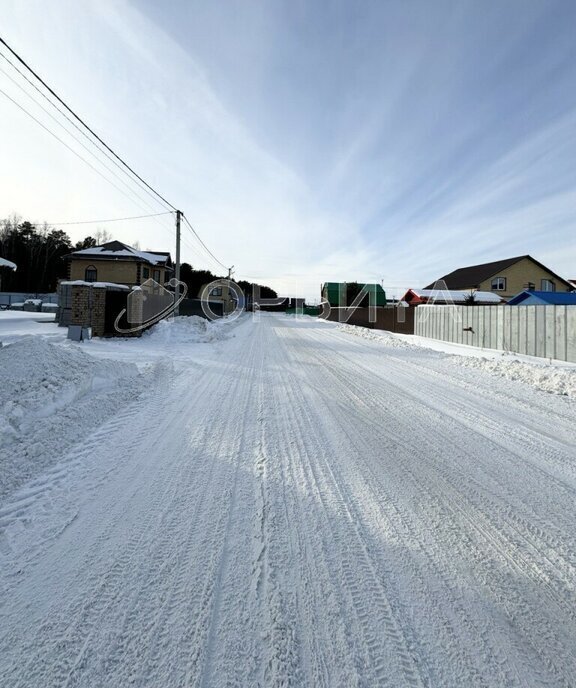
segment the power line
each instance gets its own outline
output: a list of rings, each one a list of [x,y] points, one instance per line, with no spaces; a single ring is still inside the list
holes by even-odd
[[[197,244],[193,244],[187,239],[187,235],[182,235],[181,239],[182,245],[188,249],[192,255],[192,260],[188,262],[192,264],[199,265],[203,264],[208,266],[212,270],[218,270],[221,268],[213,268],[216,263],[214,260],[207,260],[205,255]]]
[[[122,195],[126,196],[125,192],[105,175],[97,168],[76,151],[48,127],[32,114],[23,106],[15,100],[3,90],[0,88],[0,94],[4,95],[4,96],[26,114],[40,126],[75,155],[104,179],[118,190]]]
[[[225,268],[222,268],[220,263],[216,259],[212,258],[206,250],[200,245],[190,231],[182,235],[182,241],[193,253],[196,258],[196,263],[205,265],[207,270],[208,269],[213,272],[218,273],[222,272]]]
[[[177,208],[173,205],[150,185],[109,146],[105,143],[95,131],[73,110],[66,103],[26,62],[19,54],[8,45],[4,39],[0,36],[0,42],[48,91],[79,123],[137,179],[165,204],[177,212]],[[0,88],[0,92],[67,148],[118,190],[123,193],[115,184],[53,132]],[[228,269],[208,248],[189,221],[182,212],[182,217],[192,233],[208,255],[220,266],[226,270]],[[76,125],[9,60],[0,52],[1,56],[10,64],[39,92],[70,122],[78,129]],[[106,152],[97,147],[105,155],[110,159]],[[64,127],[68,134],[73,134]],[[113,173],[106,165],[107,170]],[[160,224],[160,220],[155,220]],[[28,94],[34,101],[34,98]],[[35,101],[41,108],[41,105]],[[80,130],[85,137],[84,132]]]
[[[199,236],[194,228],[189,221],[185,215],[183,215],[183,219],[196,238],[200,243],[209,255],[222,267],[228,271],[228,267],[218,260],[215,256],[207,247]]]
[[[167,212],[153,214],[136,216],[119,218],[106,219],[98,220],[90,220],[71,222],[47,222],[46,224],[53,226],[75,225],[88,224],[95,224],[113,222],[124,221],[156,217],[164,215],[173,214],[173,211],[165,211]]]
[[[144,198],[126,183],[125,179],[107,165],[89,148],[63,124],[52,114],[31,94],[20,84],[15,81],[1,66],[0,71],[34,102],[39,108],[70,136],[91,156],[118,180],[128,191],[132,195],[146,205],[146,207],[153,210],[153,206]],[[57,112],[62,115],[95,146],[98,152],[104,153],[88,136],[58,109]],[[146,189],[138,185],[141,188],[157,203],[157,199]],[[124,174],[128,174],[108,156],[107,156]],[[133,178],[127,175],[131,182],[136,182]],[[51,105],[51,100],[47,99]],[[4,57],[1,52],[0,56]]]
[[[125,197],[129,198],[121,188],[81,155],[24,107],[4,91],[0,88],[0,93],[15,105],[71,152],[106,181],[110,184]],[[152,208],[149,204],[127,187],[131,193],[141,200],[148,208]],[[168,230],[168,227],[162,224],[159,220],[155,220],[163,230]],[[156,215],[172,214],[173,211],[167,211]],[[114,174],[113,171],[106,167],[108,170]],[[124,181],[120,180],[124,186]],[[173,228],[169,228],[173,232]],[[133,199],[128,199],[133,201]]]
[[[52,100],[21,70],[10,59],[0,52],[0,56],[34,89],[93,146],[134,183],[157,202],[159,202],[156,196],[150,192],[147,188],[132,176],[104,149],[103,149],[72,119]],[[5,75],[31,98],[45,112],[71,135],[87,150],[88,150],[80,141],[57,120],[20,85],[15,82],[5,71],[0,69]],[[118,178],[119,178],[107,165],[104,166]],[[93,153],[89,153],[95,157]]]
[[[0,37],[0,43],[4,45],[17,60],[53,95],[66,109],[78,121],[120,162],[136,177],[158,197],[175,211],[178,210],[139,175],[109,146],[88,126],[80,116],[76,114],[38,74],[25,62],[23,58],[10,47],[2,37]]]

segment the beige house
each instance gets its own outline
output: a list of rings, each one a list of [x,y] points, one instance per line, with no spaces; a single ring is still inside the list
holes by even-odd
[[[564,279],[530,256],[525,255],[512,258],[458,269],[440,278],[437,282],[444,282],[448,290],[476,290],[484,292],[492,292],[506,300],[525,290],[569,292],[574,289],[568,280]],[[424,289],[434,289],[436,282],[429,285]]]
[[[199,294],[199,298],[205,301],[222,304],[222,314],[226,315],[234,311],[238,302],[238,295],[231,289],[229,280],[225,279],[220,279],[204,285],[200,290]]]
[[[118,241],[110,241],[99,246],[73,252],[67,258],[69,262],[68,281],[78,281],[121,284],[131,287],[140,285],[150,279],[162,285],[172,277],[173,270],[169,252],[161,252],[141,251]]]

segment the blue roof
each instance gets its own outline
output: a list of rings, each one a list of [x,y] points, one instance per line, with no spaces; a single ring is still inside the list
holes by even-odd
[[[539,291],[523,291],[508,301],[507,305],[576,305],[576,292],[561,292]]]

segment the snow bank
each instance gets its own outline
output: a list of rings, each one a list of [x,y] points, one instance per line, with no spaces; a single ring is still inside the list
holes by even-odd
[[[572,397],[576,397],[576,370],[567,368],[535,363],[527,363],[516,360],[500,359],[476,358],[461,356],[450,356],[452,362],[464,367],[483,370],[507,379],[525,382],[543,391]]]
[[[336,329],[362,338],[379,342],[389,347],[394,348],[411,349],[413,350],[421,348],[395,336],[391,333],[381,330],[373,330],[368,328],[346,324],[338,324]]]
[[[153,343],[162,344],[168,344],[206,343],[227,339],[230,335],[225,328],[226,320],[209,321],[199,316],[180,316],[169,320],[162,320],[152,328],[144,333],[142,337]]]
[[[576,398],[576,367],[560,364],[550,364],[538,359],[533,361],[519,360],[517,355],[492,350],[489,355],[475,347],[458,347],[462,350],[457,353],[453,352],[457,345],[430,339],[430,346],[421,338],[415,339],[413,343],[404,339],[405,335],[399,335],[380,330],[372,330],[363,327],[339,324],[336,329],[366,339],[376,341],[387,347],[404,349],[433,351],[437,353],[438,357],[460,366],[480,370],[505,378],[526,383],[542,391]]]
[[[52,344],[40,337],[27,336],[0,350],[0,497],[43,469],[56,462],[67,447],[76,442],[111,415],[123,404],[128,402],[141,390],[142,382],[135,364],[95,359],[73,346],[60,346]]]

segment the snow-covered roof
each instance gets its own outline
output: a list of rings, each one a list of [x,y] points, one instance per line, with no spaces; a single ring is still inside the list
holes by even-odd
[[[411,289],[410,291],[420,298],[429,299],[433,301],[458,302],[464,302],[469,298],[471,293],[473,293],[475,303],[500,303],[502,300],[499,295],[491,292],[479,291],[472,292],[468,290],[443,290],[421,289]]]
[[[17,268],[16,264],[0,257],[0,267],[5,267],[12,270],[16,270]]]
[[[77,257],[83,257],[113,259],[126,259],[141,260],[153,265],[164,264],[169,260],[169,253],[157,253],[146,251],[142,251],[118,241],[111,241],[96,247],[84,249],[73,252],[72,256]]]
[[[90,282],[82,280],[74,280],[70,281],[62,281],[58,284],[69,286],[90,286],[96,288],[117,288],[123,290],[128,290],[131,288],[126,285],[109,282]]]

